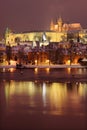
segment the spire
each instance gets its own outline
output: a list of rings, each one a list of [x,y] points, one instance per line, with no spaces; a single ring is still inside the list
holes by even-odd
[[[62,32],[63,23],[63,19],[62,21],[61,14],[58,19],[58,31],[61,32]]]
[[[7,34],[12,33],[12,32],[7,26],[5,33]]]
[[[58,22],[64,23],[63,22],[61,15],[59,15]]]
[[[54,30],[54,23],[52,19],[50,25],[50,30]]]

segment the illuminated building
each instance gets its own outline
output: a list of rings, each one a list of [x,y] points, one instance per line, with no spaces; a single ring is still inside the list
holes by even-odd
[[[46,42],[58,42],[62,41],[62,37],[67,35],[66,34],[66,33],[52,31],[48,31],[44,32],[45,31],[34,32],[20,33],[15,33],[6,31],[5,37],[6,41],[6,45],[10,45],[8,44],[12,45],[10,46],[17,45],[17,43],[23,44],[21,43],[27,43],[27,41],[30,45],[30,43],[33,44],[31,43],[35,44],[35,42],[39,42],[38,41],[43,43],[46,44]],[[45,35],[46,36],[46,40],[43,39],[43,35]]]
[[[64,23],[61,17],[59,17],[59,19],[55,22],[54,23],[52,19],[50,26],[50,30],[53,31],[64,32],[62,33],[69,31],[78,30],[76,31],[81,30],[82,30],[82,28],[80,24],[81,23],[71,23],[67,24],[69,23]]]
[[[82,29],[81,25],[79,24],[81,23],[64,23],[61,17],[60,16],[56,22],[55,24],[53,21],[53,19],[51,22],[49,31],[34,31],[28,32],[18,33],[14,33],[10,30],[7,27],[5,35],[5,41],[6,45],[9,45],[14,46],[20,44],[24,44],[26,43],[31,44],[33,45],[37,43],[35,42],[38,42],[42,44],[47,45],[48,42],[66,42],[67,40],[68,33],[72,33],[73,34],[74,32],[75,36],[72,37],[76,37],[76,41],[79,36],[81,41],[82,42],[86,43],[87,41],[87,31],[86,29]]]

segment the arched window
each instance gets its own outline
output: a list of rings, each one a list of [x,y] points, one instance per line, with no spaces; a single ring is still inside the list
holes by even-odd
[[[16,43],[19,43],[20,41],[20,37],[16,37],[15,40]]]

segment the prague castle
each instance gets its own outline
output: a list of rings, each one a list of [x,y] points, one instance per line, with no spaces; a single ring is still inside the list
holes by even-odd
[[[60,16],[57,21],[56,19],[56,22],[55,22],[52,20],[50,24],[50,28],[49,31],[34,31],[28,32],[18,33],[14,33],[9,29],[7,27],[5,34],[5,39],[6,45],[9,45],[14,46],[20,44],[20,43],[23,44],[26,42],[30,44],[37,42],[45,44],[47,42],[51,42],[49,43],[56,42],[54,43],[59,42],[65,42],[69,39],[67,39],[68,34],[73,35],[74,40],[77,40],[78,35],[79,36],[81,41],[83,42],[83,40],[86,44],[87,40],[87,30],[82,28],[80,24],[81,23],[70,23],[72,24],[68,23],[70,24],[64,22]]]

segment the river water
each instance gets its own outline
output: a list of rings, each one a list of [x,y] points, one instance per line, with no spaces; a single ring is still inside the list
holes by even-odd
[[[87,130],[87,82],[76,82],[78,81],[72,82],[71,81],[65,82],[60,82],[39,80],[27,81],[6,80],[5,80],[0,80],[0,124],[1,128],[0,130],[50,130],[67,130]]]

